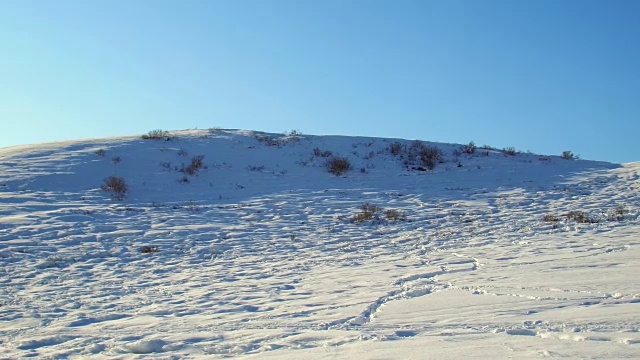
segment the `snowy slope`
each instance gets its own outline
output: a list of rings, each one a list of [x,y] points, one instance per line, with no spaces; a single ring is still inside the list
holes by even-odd
[[[213,131],[172,131],[169,140],[145,140],[135,137],[74,141],[0,149],[0,358],[172,358],[358,359],[525,358],[550,357],[589,358],[640,358],[640,225],[640,163],[616,164],[524,154],[508,156],[497,150],[455,155],[461,145],[424,143],[442,149],[445,159],[432,171],[412,170],[388,150],[395,141],[411,146],[406,140],[329,136],[288,136],[236,130]],[[328,173],[317,149],[348,158],[353,168],[341,177]],[[130,187],[124,201],[115,201],[100,187],[107,176],[121,176]],[[376,220],[352,222],[366,202],[382,208]],[[204,167],[191,176],[180,171],[195,155],[204,155]],[[387,220],[384,210],[398,210],[400,219]]]

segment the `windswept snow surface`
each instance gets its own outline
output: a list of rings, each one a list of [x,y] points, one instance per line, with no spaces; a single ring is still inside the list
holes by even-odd
[[[640,163],[616,164],[524,154],[509,157],[497,150],[454,156],[459,145],[439,144],[446,160],[432,171],[410,170],[388,150],[393,139],[324,136],[287,136],[236,130],[173,132],[170,140],[143,140],[136,137],[78,141],[0,149],[0,358],[169,359],[211,358],[308,359],[573,358],[640,358]],[[364,202],[406,213],[406,219],[350,222]],[[124,201],[114,201],[100,187],[105,176],[122,176],[131,188]],[[349,159],[353,167],[339,177],[326,172],[325,159],[314,147]],[[204,155],[204,167],[194,177],[178,171],[196,155]],[[563,215],[581,210],[589,221],[576,221]],[[558,221],[543,221],[544,215],[554,215]],[[158,252],[141,253],[144,246]]]

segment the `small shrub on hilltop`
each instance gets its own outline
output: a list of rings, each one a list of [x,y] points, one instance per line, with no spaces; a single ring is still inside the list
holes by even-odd
[[[142,139],[151,139],[158,140],[163,139],[168,140],[169,138],[168,139],[169,132],[164,130],[158,129],[149,131],[147,134],[141,135]]]
[[[125,196],[128,191],[128,186],[125,181],[122,177],[110,176],[104,180],[104,182],[101,188],[104,191],[112,191],[112,198],[116,200],[124,200]]]
[[[389,147],[389,152],[393,155],[398,156],[403,159],[405,166],[417,165],[416,162],[419,162],[422,166],[411,168],[422,170],[433,170],[437,164],[443,161],[443,152],[438,148],[434,146],[426,146],[421,140],[414,140],[409,147],[407,147],[399,142],[392,143]]]
[[[472,141],[467,144],[462,146],[461,149],[462,152],[470,155],[475,153],[477,147],[473,141]]]
[[[351,165],[348,159],[344,157],[330,157],[326,163],[326,167],[328,172],[337,176],[341,175],[351,169]]]
[[[513,147],[508,147],[503,149],[503,153],[506,155],[513,156],[517,155],[519,152]]]
[[[284,144],[282,140],[269,136],[265,134],[257,134],[254,136],[256,140],[263,143],[268,146],[279,147]]]
[[[284,134],[287,136],[295,137],[302,136],[303,136],[303,133],[301,131],[294,129]]]
[[[575,159],[575,155],[570,151],[563,151],[561,156],[563,159],[570,160]]]

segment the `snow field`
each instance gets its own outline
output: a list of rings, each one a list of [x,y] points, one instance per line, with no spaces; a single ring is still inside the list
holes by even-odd
[[[640,163],[622,165],[524,154],[505,156],[498,151],[454,157],[455,144],[435,144],[445,152],[445,162],[431,171],[409,171],[386,149],[397,140],[327,136],[284,136],[232,130],[215,132],[187,131],[173,133],[171,142],[125,138],[88,140],[0,149],[0,358],[135,358],[153,355],[159,358],[236,357],[283,358],[386,358],[553,357],[640,358],[639,263]],[[405,212],[406,220],[351,221],[364,202]],[[323,157],[313,155],[315,147],[348,157],[354,169],[339,178],[326,172]],[[100,187],[104,177],[121,175],[131,189],[124,201],[115,203]],[[204,167],[185,184],[178,169],[196,155],[204,155]],[[584,211],[594,223],[582,223],[562,216],[571,211]],[[559,221],[543,221],[546,214],[556,215]],[[158,252],[142,253],[144,247],[157,247]]]

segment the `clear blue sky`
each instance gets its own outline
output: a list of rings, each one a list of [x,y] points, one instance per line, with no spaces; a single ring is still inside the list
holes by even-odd
[[[139,134],[158,128],[171,129],[222,127],[282,132],[294,129],[310,134],[332,134],[395,137],[435,141],[485,144],[551,154],[569,149],[585,158],[617,162],[640,161],[640,1],[598,0],[461,1],[235,0],[220,1],[102,0],[1,0],[0,9],[0,146],[79,138]]]

